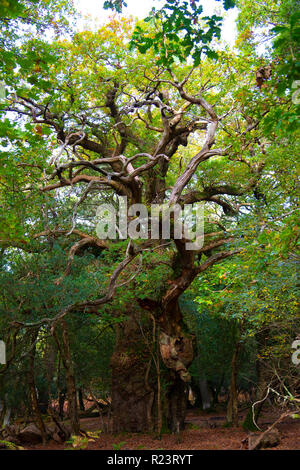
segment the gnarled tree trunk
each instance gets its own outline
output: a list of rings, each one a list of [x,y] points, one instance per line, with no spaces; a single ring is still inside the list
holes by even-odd
[[[126,431],[137,432],[161,431],[162,420],[164,421],[172,432],[178,432],[183,429],[186,412],[188,389],[190,378],[187,368],[192,363],[193,354],[192,339],[182,330],[182,317],[177,300],[172,307],[172,315],[169,309],[160,307],[157,302],[155,312],[153,308],[153,303],[150,299],[147,306],[147,300],[142,303],[145,310],[151,310],[151,314],[145,313],[131,315],[128,320],[118,327],[114,353],[111,360],[112,376],[112,400],[113,428],[114,432]],[[159,360],[161,359],[167,369],[162,374],[169,385],[166,393],[161,397],[161,374]],[[159,326],[159,333],[153,335],[153,322]],[[158,341],[160,357],[156,355],[156,341]]]
[[[116,336],[116,343],[114,353],[111,360],[112,378],[112,407],[113,431],[118,432],[122,431],[135,432],[151,431],[154,429],[155,421],[153,410],[155,395],[155,380],[151,364],[152,360],[151,353],[145,342],[149,337],[149,331],[151,327],[151,320],[134,313],[127,320],[117,327]],[[143,329],[145,332],[146,340],[142,333]]]
[[[193,359],[193,344],[192,337],[186,333],[183,328],[183,321],[177,298],[163,304],[163,312],[160,318],[160,325],[161,331],[159,339],[162,361],[169,370],[168,384],[170,384],[166,398],[168,413],[166,421],[170,430],[177,433],[183,429],[186,413],[188,394],[188,388],[191,378],[187,370]]]

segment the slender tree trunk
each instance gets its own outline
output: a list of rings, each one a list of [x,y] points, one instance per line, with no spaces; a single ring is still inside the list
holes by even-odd
[[[34,346],[31,350],[28,356],[29,358],[29,368],[27,376],[27,379],[29,390],[31,407],[34,421],[41,433],[44,444],[47,439],[47,434],[46,430],[45,425],[42,418],[39,406],[38,401],[37,391],[35,381],[35,367],[34,369],[35,361],[35,357],[36,347]],[[34,332],[31,336],[32,344],[37,339],[38,332]]]
[[[161,385],[161,378],[160,357],[159,346],[157,342],[156,368],[157,372],[157,432],[159,436],[161,436],[163,420],[162,410],[162,406]]]
[[[229,399],[227,407],[227,424],[233,424],[234,426],[238,426],[238,400],[237,381],[238,367],[238,363],[240,348],[240,341],[238,341],[235,347],[232,359],[231,368],[231,381],[229,395]]]
[[[66,398],[66,394],[64,390],[63,391],[59,391],[59,398],[58,396],[59,404],[59,416],[62,420],[64,417],[64,406]]]
[[[257,381],[256,392],[254,402],[258,402],[257,403],[254,408],[250,407],[248,411],[247,415],[243,423],[243,429],[250,431],[255,431],[259,430],[258,426],[258,422],[265,402],[264,397],[266,396],[268,385],[268,379],[265,368],[260,358],[257,356],[256,363],[256,369]],[[268,335],[268,330],[265,330],[256,335],[258,346],[258,355],[262,351],[266,344],[266,338]]]
[[[221,389],[223,385],[225,376],[224,372],[223,372],[220,380],[217,385],[213,395],[213,401],[212,406],[214,407],[218,402],[218,397]]]
[[[78,396],[79,408],[81,411],[85,411],[85,407],[83,399],[83,395],[82,388],[79,388],[78,391]]]
[[[54,380],[56,360],[57,358],[57,349],[54,341],[52,339],[47,341],[47,345],[45,361],[46,372],[47,382],[47,386],[48,406],[47,411],[50,415],[50,410],[52,406],[52,384]]]
[[[65,366],[66,374],[67,397],[68,401],[68,413],[71,423],[72,430],[75,434],[79,434],[80,430],[80,425],[78,413],[77,400],[76,388],[74,372],[73,363],[71,355],[70,345],[68,332],[66,322],[62,320],[62,336],[64,348],[64,359],[63,361]]]
[[[62,345],[60,342],[58,336],[56,332],[54,332],[54,336],[56,340],[57,345],[60,352],[63,365],[65,370],[66,380],[66,384],[68,407],[68,414],[71,424],[71,429],[74,434],[79,434],[80,430],[80,424],[78,412],[77,401],[76,387],[74,371],[67,326],[66,322],[64,320],[59,324],[61,324],[62,336]]]
[[[199,381],[199,385],[201,397],[203,411],[204,410],[210,409],[211,405],[211,396],[210,391],[208,387],[207,379],[202,379],[200,380]]]

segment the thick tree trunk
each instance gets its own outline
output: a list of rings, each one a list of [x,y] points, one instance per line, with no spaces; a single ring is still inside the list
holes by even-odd
[[[147,333],[151,327],[151,323],[143,318],[143,326],[141,323],[141,319],[136,316],[132,316],[117,328],[115,350],[111,360],[112,378],[112,406],[113,432],[127,431],[132,432],[154,431],[155,421],[153,410],[155,395],[155,381],[153,375],[150,371],[152,359],[149,349],[144,341],[149,341],[149,335]],[[143,336],[141,329],[146,331],[144,333],[146,340]]]
[[[184,424],[187,406],[188,394],[189,386],[191,379],[188,369],[193,359],[193,342],[192,337],[185,332],[183,323],[182,314],[179,307],[177,294],[175,297],[163,302],[163,312],[159,320],[161,332],[159,340],[162,360],[169,371],[169,376],[167,381],[170,385],[167,395],[168,405],[168,410],[167,423],[170,430],[177,433],[184,429]]]
[[[158,430],[162,425],[158,421],[162,421],[161,412],[163,408],[166,412],[165,421],[173,432],[178,432],[183,429],[186,410],[188,385],[191,379],[187,369],[193,360],[193,351],[192,338],[184,332],[182,315],[179,306],[179,297],[188,288],[195,277],[197,272],[194,267],[194,252],[185,250],[184,239],[176,242],[179,250],[178,257],[174,261],[173,272],[181,272],[178,278],[170,280],[166,283],[167,289],[160,302],[156,302],[150,299],[139,300],[139,305],[152,313],[145,318],[143,314],[145,326],[141,328],[141,322],[132,315],[118,330],[115,351],[111,360],[112,372],[112,392],[113,426],[114,431],[153,431],[156,422]],[[152,328],[151,319],[157,324],[156,333],[162,360],[167,369],[165,373],[169,389],[164,395],[164,402],[163,407],[160,401],[160,369],[155,360],[155,343],[150,340]],[[152,374],[149,370],[149,363],[153,361]],[[158,392],[158,400],[154,400]]]
[[[126,431],[133,432],[150,432],[155,430],[160,433],[164,421],[172,432],[178,432],[183,429],[187,405],[188,385],[190,378],[187,369],[193,358],[192,340],[183,332],[181,324],[182,318],[177,301],[173,306],[172,315],[169,315],[169,311],[159,309],[153,314],[153,305],[150,300],[143,303],[143,309],[152,310],[150,315],[146,313],[132,315],[117,330],[115,350],[111,360],[112,376],[112,405],[113,427],[114,432]],[[167,393],[161,396],[161,389],[163,379],[168,385]],[[161,359],[167,369],[161,371],[159,362]],[[159,349],[160,357],[157,353],[157,340]],[[159,325],[159,334],[155,325]]]

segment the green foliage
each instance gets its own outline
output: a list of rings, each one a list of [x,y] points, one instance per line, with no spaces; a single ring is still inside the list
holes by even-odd
[[[144,21],[144,25],[138,25],[133,33],[130,45],[131,49],[137,48],[140,53],[144,53],[149,49],[153,48],[158,58],[157,63],[169,67],[174,63],[179,62],[184,63],[188,57],[191,57],[195,66],[199,65],[203,54],[211,58],[216,58],[217,54],[210,45],[214,38],[220,38],[221,29],[220,28],[222,17],[212,15],[211,17],[201,16],[204,8],[195,1],[190,1],[190,8],[187,2],[182,2],[179,0],[168,0],[166,4],[159,10],[153,8],[150,14]]]
[[[0,444],[5,446],[7,449],[8,450],[24,450],[24,448],[15,444],[9,441],[1,440],[0,439]]]
[[[57,244],[50,254],[46,252],[38,255],[29,254],[22,259],[18,254],[13,252],[8,264],[8,258],[1,273],[1,280],[3,288],[0,306],[0,336],[7,344],[7,353],[9,358],[13,353],[12,336],[15,330],[7,327],[11,322],[28,320],[28,315],[31,323],[38,322],[43,318],[54,318],[67,305],[71,302],[81,301],[95,293],[103,281],[101,275],[97,277],[93,271],[93,256],[87,256],[76,260],[72,267],[72,277],[69,276],[58,285],[56,281],[61,275],[65,267],[65,261],[64,254]],[[110,385],[110,374],[109,363],[113,349],[114,339],[113,326],[123,318],[113,318],[109,313],[104,313],[100,320],[95,316],[87,316],[83,318],[81,313],[75,313],[67,320],[76,378],[78,387],[86,387],[93,390],[95,394],[106,398]],[[17,341],[12,364],[4,371],[3,381],[0,387],[0,399],[5,399],[8,405],[14,408],[28,402],[26,382],[27,358],[30,347],[30,330],[20,329],[16,337]],[[49,349],[56,349],[47,327],[41,327],[39,334],[37,351],[35,359],[36,383],[40,396],[47,395],[48,386],[53,397],[57,397],[58,389],[65,387],[65,376],[63,370],[54,374],[53,381],[49,384],[48,379],[47,358]],[[57,362],[59,356],[55,355]]]
[[[254,8],[250,8],[250,2],[246,0],[239,2],[240,10],[237,24],[240,31],[241,44],[242,48],[248,52],[261,45],[260,43],[266,42],[269,47],[265,47],[261,55],[272,64],[273,76],[277,77],[276,94],[283,97],[291,96],[293,83],[300,78],[299,63],[299,5],[297,1],[292,0],[288,0],[284,2],[275,2],[272,0],[267,0],[264,4],[260,3],[256,3]],[[261,35],[255,35],[256,29],[261,29]],[[288,116],[283,116],[282,121],[286,121]],[[243,40],[247,38],[247,43]],[[274,27],[267,26],[267,24]]]
[[[122,441],[118,443],[113,443],[112,445],[114,450],[122,450],[122,449],[126,443],[125,441]]]
[[[41,37],[46,31],[57,36],[69,30],[69,24],[70,14],[75,15],[71,2],[64,0],[38,0],[25,0],[21,1],[7,0],[2,0],[0,6],[0,28],[1,40],[0,47],[2,59],[0,68],[2,77],[8,85],[9,78],[15,68],[21,61],[25,59],[20,47],[20,43],[26,43],[27,39]],[[27,60],[31,58],[29,53]]]
[[[104,2],[103,7],[105,9],[111,9],[116,10],[116,12],[120,13],[122,12],[122,8],[127,6],[126,2],[123,0],[108,0]]]
[[[71,438],[65,442],[71,446],[67,448],[69,449],[67,450],[85,450],[88,446],[90,441],[91,442],[95,442],[95,440],[99,437],[101,433],[101,429],[100,431],[89,432],[88,435],[83,435],[82,433],[79,435],[72,435]]]
[[[184,317],[191,331],[193,331],[196,337],[196,352],[195,359],[190,368],[190,373],[194,377],[196,385],[200,379],[206,379],[217,388],[221,386],[228,386],[230,381],[232,355],[237,341],[239,338],[239,329],[237,324],[235,318],[227,318],[222,315],[222,311],[218,303],[208,300],[206,290],[208,284],[202,281],[193,284],[193,290],[182,298],[181,305],[184,313]],[[246,388],[256,379],[255,366],[256,347],[254,342],[250,340],[245,342],[239,361],[238,386]],[[199,291],[200,296],[192,297]],[[211,306],[209,310],[206,305]],[[197,303],[199,306],[197,310]]]

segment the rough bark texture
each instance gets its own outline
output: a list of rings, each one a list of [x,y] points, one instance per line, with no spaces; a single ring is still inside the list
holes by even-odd
[[[167,291],[162,300],[162,314],[160,318],[160,324],[161,332],[159,340],[162,360],[167,368],[170,370],[169,379],[170,387],[167,395],[168,405],[168,410],[167,423],[170,430],[177,433],[183,430],[187,404],[188,392],[188,388],[191,378],[188,369],[193,359],[193,338],[184,331],[183,319],[179,304],[179,296],[185,289],[185,283],[189,284],[194,274],[190,266],[193,262],[193,254],[184,252],[180,258],[181,272],[179,277],[170,283],[171,287]]]
[[[191,364],[193,357],[193,353],[192,340],[181,331],[180,331],[177,337],[171,337],[163,334],[160,339],[162,360],[169,370],[167,381],[170,385],[165,400],[166,400],[165,409],[168,409],[166,419],[168,427],[171,431],[177,433],[182,430],[183,431],[186,412],[188,395],[188,386],[191,380],[187,368]],[[166,338],[171,342],[166,345],[165,343]]]
[[[112,378],[112,404],[113,432],[125,431],[132,432],[153,431],[155,422],[152,410],[155,396],[155,387],[153,383],[149,382],[149,362],[151,359],[151,355],[145,344],[138,321],[131,317],[118,328],[117,331],[115,350],[111,360]],[[151,326],[149,321],[149,324],[145,326]]]
[[[165,310],[158,309],[156,316],[160,325],[160,334],[153,337],[153,314],[133,315],[118,328],[114,353],[111,360],[112,376],[112,405],[113,427],[114,432],[126,431],[133,432],[144,432],[156,430],[160,433],[162,421],[164,421],[172,432],[178,432],[183,429],[187,403],[189,376],[187,369],[193,359],[193,352],[192,339],[184,333],[180,324],[182,320],[181,313],[176,302],[172,311],[172,315],[168,318]],[[168,384],[168,390],[162,397],[161,392],[161,380],[165,380]],[[143,304],[146,311],[154,308],[150,301]],[[160,359],[166,367],[162,373],[158,363]],[[155,343],[158,339],[160,358],[157,354]],[[164,416],[161,415],[164,409]]]

